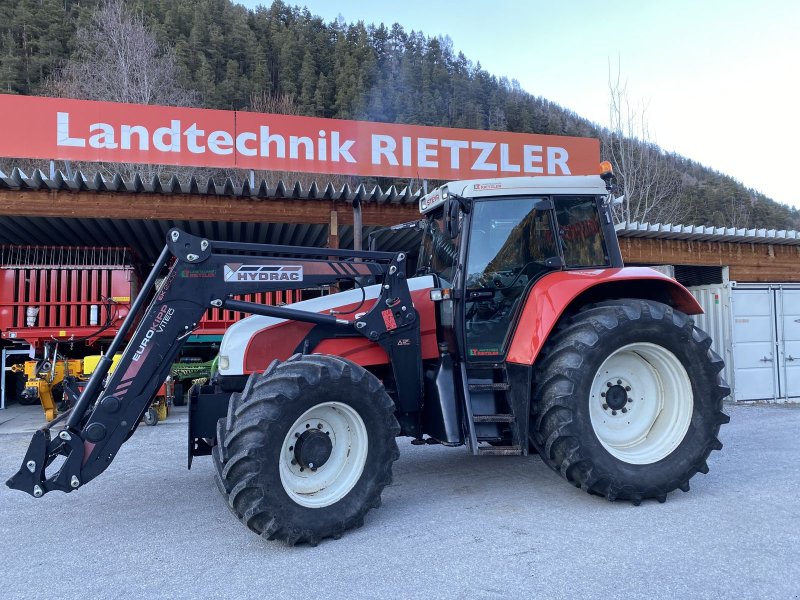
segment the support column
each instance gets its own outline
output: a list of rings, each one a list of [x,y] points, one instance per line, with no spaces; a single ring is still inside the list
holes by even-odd
[[[330,215],[329,229],[328,244],[328,248],[337,249],[339,248],[338,223],[338,212],[335,210],[331,210]]]
[[[338,213],[336,210],[332,209],[330,213],[329,232],[327,247],[333,249],[339,249],[338,220]],[[338,284],[331,284],[329,288],[330,293],[336,293],[340,291],[340,288]]]

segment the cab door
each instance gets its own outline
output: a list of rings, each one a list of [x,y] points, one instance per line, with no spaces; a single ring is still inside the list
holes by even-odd
[[[552,205],[549,199],[530,197],[496,198],[474,202],[470,219],[470,232],[465,264],[463,306],[465,354],[468,361],[497,360],[504,355],[512,324],[531,282],[552,269],[552,263],[560,264],[553,219]]]

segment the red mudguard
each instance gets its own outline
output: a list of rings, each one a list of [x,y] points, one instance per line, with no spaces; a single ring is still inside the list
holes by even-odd
[[[645,291],[648,286],[659,286],[666,289],[669,295],[671,305],[687,314],[701,314],[703,310],[691,293],[674,280],[652,269],[639,267],[630,268],[574,271],[560,271],[547,275],[534,285],[528,296],[517,326],[513,334],[507,357],[508,362],[526,365],[532,365],[539,352],[564,311],[578,296],[590,289],[599,286],[637,280],[641,282],[640,290]]]

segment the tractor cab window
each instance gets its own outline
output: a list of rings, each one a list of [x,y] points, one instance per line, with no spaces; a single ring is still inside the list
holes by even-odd
[[[442,211],[438,211],[427,218],[423,234],[417,270],[417,274],[437,274],[441,280],[440,285],[446,287],[452,284],[456,264],[458,257],[458,247],[460,235],[455,239],[451,239],[445,232]]]
[[[559,252],[554,233],[551,210],[540,210],[535,208],[542,198],[515,198],[474,202],[466,271],[465,324],[468,356],[490,358],[502,354],[504,343],[517,307],[529,282],[551,269],[546,264],[547,259],[558,258]]]
[[[559,236],[563,251],[564,259],[566,267],[582,267],[605,266],[611,263],[603,235],[597,203],[595,197],[554,197]]]

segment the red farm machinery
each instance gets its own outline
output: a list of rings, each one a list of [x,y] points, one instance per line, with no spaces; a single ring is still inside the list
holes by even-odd
[[[27,380],[17,399],[23,404],[41,403],[48,421],[71,404],[71,397],[80,392],[97,362],[93,355],[103,351],[118,332],[138,291],[141,279],[133,252],[129,248],[110,247],[27,246],[0,246],[0,337],[4,342],[29,345],[34,359],[11,368]],[[182,374],[186,383],[208,370],[197,367],[209,363],[209,347],[214,351],[228,327],[245,315],[213,306],[208,310],[199,323],[182,363],[174,369],[179,380]],[[297,290],[246,294],[240,299],[269,305],[293,303],[301,298]],[[163,401],[176,395],[174,402],[182,404],[184,381],[160,388],[159,396],[163,404],[147,414],[147,421],[153,423],[159,408],[164,415]]]

